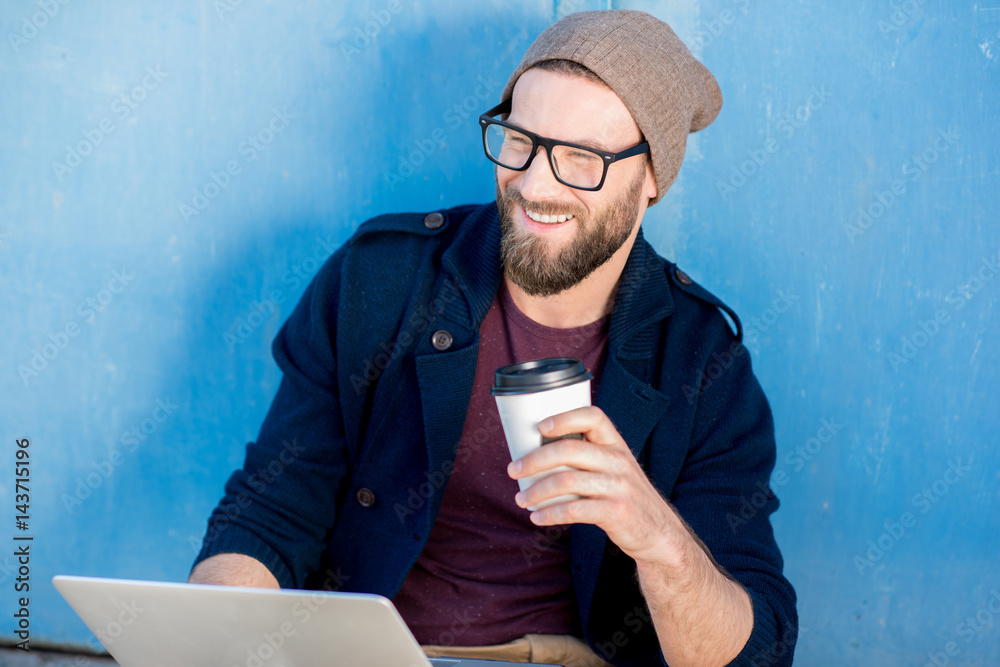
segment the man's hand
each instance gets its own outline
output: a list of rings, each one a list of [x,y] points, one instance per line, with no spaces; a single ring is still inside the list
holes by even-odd
[[[550,438],[580,432],[586,440],[567,439],[554,441],[509,464],[508,473],[515,480],[565,465],[577,470],[553,473],[515,496],[515,502],[523,509],[564,494],[578,494],[581,499],[562,502],[531,512],[530,520],[540,526],[586,523],[598,525],[621,550],[636,561],[640,585],[650,611],[664,657],[670,665],[725,665],[735,658],[749,639],[753,625],[753,609],[749,596],[741,586],[722,573],[705,547],[649,480],[618,431],[601,409],[590,406],[559,414],[538,424],[541,434]]]
[[[583,523],[593,524],[603,529],[615,544],[634,559],[661,558],[679,549],[679,542],[691,539],[683,523],[649,480],[625,442],[608,417],[598,407],[588,406],[557,415],[538,424],[543,436],[555,437],[572,433],[583,433],[585,440],[569,439],[552,442],[510,464],[507,472],[515,480],[563,465],[569,466],[577,470],[552,474],[516,495],[515,502],[523,509],[548,499],[569,493],[581,496],[580,500],[563,502],[532,512],[531,521],[541,526]]]

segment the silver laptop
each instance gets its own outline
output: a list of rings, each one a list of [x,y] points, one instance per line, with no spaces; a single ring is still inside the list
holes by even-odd
[[[505,665],[526,664],[458,658],[427,658],[389,599],[377,595],[313,591],[282,590],[112,579],[60,575],[53,578],[52,583],[122,667],[497,667]]]

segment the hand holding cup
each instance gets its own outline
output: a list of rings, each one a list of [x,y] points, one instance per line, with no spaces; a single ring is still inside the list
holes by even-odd
[[[593,377],[578,358],[547,358],[518,363],[500,368],[495,372],[495,382],[490,392],[495,398],[512,460],[516,460],[555,439],[583,438],[582,434],[570,434],[554,438],[543,438],[538,429],[538,424],[551,416],[577,408],[591,405],[590,381]],[[569,466],[560,466],[534,475],[516,480],[523,492],[540,479],[557,472],[571,470]],[[528,508],[531,512],[556,503],[579,499],[577,494],[565,494]]]

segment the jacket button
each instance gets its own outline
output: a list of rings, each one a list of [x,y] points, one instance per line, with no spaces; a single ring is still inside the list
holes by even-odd
[[[693,282],[691,278],[684,272],[680,269],[676,268],[674,274],[677,281],[684,285],[691,285]]]
[[[442,213],[438,212],[434,212],[427,215],[424,219],[425,226],[429,229],[438,229],[445,223],[445,219]]]
[[[439,351],[443,351],[449,349],[453,342],[453,338],[451,334],[443,330],[439,330],[434,333],[431,340],[433,347]]]
[[[374,505],[375,499],[374,493],[369,488],[362,488],[358,490],[356,498],[362,507],[368,508]]]

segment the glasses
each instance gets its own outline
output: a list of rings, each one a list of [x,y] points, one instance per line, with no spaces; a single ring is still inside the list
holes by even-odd
[[[621,152],[613,153],[582,145],[545,138],[506,122],[494,119],[493,116],[509,113],[511,108],[511,100],[507,100],[480,116],[485,154],[491,161],[504,168],[516,171],[527,170],[540,145],[546,149],[552,171],[558,182],[576,189],[594,191],[601,189],[605,180],[609,165],[616,161],[649,152],[648,142],[643,142]]]

